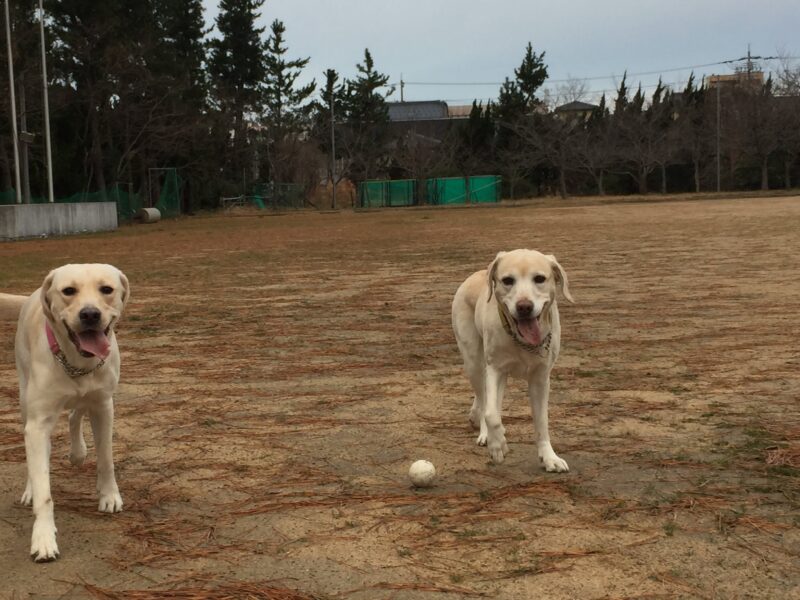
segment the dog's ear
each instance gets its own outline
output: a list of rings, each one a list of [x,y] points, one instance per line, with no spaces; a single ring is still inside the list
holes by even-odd
[[[571,303],[575,302],[569,290],[568,278],[566,273],[562,266],[559,264],[554,255],[551,254],[546,256],[551,263],[555,279],[558,287],[565,298]]]
[[[488,287],[489,291],[487,301],[487,303],[490,302],[494,292],[496,284],[496,275],[499,264],[500,259],[507,253],[503,251],[499,251],[494,260],[490,264],[487,269],[488,279]]]
[[[55,274],[55,270],[52,270],[46,277],[40,289],[41,302],[44,314],[47,320],[51,322],[53,321],[53,317],[51,305],[51,301],[49,295],[53,282]]]
[[[122,287],[122,303],[124,309],[130,297],[130,287],[128,279],[122,271],[118,270],[119,277]]]

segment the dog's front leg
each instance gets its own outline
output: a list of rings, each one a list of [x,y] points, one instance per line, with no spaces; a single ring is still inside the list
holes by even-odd
[[[537,436],[537,445],[538,457],[548,472],[565,472],[569,470],[567,462],[556,455],[550,441],[548,411],[550,380],[549,371],[543,369],[534,373],[529,382],[528,394]]]
[[[505,437],[505,430],[502,424],[501,414],[503,394],[507,375],[497,370],[491,365],[487,365],[485,382],[486,390],[485,420],[488,434],[488,447],[491,459],[496,463],[501,463],[509,452]]]
[[[40,562],[55,560],[59,554],[56,538],[56,529],[54,521],[54,508],[51,494],[49,474],[50,444],[50,436],[56,420],[54,416],[42,416],[28,412],[24,431],[28,477],[28,486],[26,486],[26,496],[30,490],[35,518],[32,533],[30,554],[35,561]]]
[[[95,442],[97,457],[97,489],[99,497],[98,511],[114,513],[122,510],[123,503],[115,477],[112,448],[113,416],[113,400],[110,396],[100,400],[88,410]]]

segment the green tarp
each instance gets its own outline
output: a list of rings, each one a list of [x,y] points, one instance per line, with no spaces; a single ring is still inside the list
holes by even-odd
[[[144,204],[140,194],[130,192],[120,184],[109,187],[105,191],[85,192],[79,192],[70,196],[55,199],[55,203],[102,202],[115,202],[117,206],[118,219],[120,222],[131,221]],[[163,218],[177,217],[181,211],[181,196],[182,182],[175,169],[168,169],[156,204]],[[0,205],[14,204],[16,200],[14,188],[6,191],[0,192]],[[41,197],[31,197],[31,204],[40,204],[47,203],[47,198]]]
[[[425,197],[421,202],[417,195],[417,180],[390,180],[366,181],[359,184],[359,206],[364,207],[374,207],[409,206],[419,204],[442,205],[476,203],[494,203],[500,201],[501,187],[501,176],[483,176],[424,179],[424,191]]]

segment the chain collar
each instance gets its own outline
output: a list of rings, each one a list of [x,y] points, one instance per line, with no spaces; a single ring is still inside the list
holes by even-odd
[[[509,319],[502,307],[500,302],[497,302],[499,316],[504,329],[507,333],[517,345],[528,352],[543,355],[549,353],[552,336],[552,332],[549,332],[539,344],[534,345],[526,342],[518,338],[516,334],[512,329]]]
[[[61,365],[66,373],[71,377],[74,378],[90,374],[104,365],[105,361],[104,359],[100,359],[98,364],[93,367],[88,369],[76,367],[70,364],[67,359],[62,350],[60,350],[53,355]]]
[[[93,372],[103,366],[105,362],[104,358],[99,359],[99,363],[89,369],[77,367],[69,363],[64,353],[61,349],[49,324],[46,321],[45,326],[48,343],[53,354],[68,376],[74,378],[87,375]]]

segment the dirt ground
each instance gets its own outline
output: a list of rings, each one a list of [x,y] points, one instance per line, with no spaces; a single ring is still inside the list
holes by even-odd
[[[104,234],[0,244],[0,290],[20,293],[34,290],[50,268],[68,262],[111,262],[127,272],[133,299],[119,329],[123,374],[116,400],[115,458],[125,512],[112,516],[96,512],[93,451],[80,469],[69,465],[66,418],[53,440],[51,473],[61,560],[41,566],[28,559],[31,512],[18,504],[26,476],[13,361],[13,323],[0,323],[0,589],[10,598],[340,598],[356,600],[438,598],[800,598],[800,325],[800,196],[558,207],[530,203],[525,206],[270,216],[201,216]],[[466,420],[471,396],[449,325],[451,295],[466,275],[487,265],[497,250],[530,247],[554,253],[568,272],[576,305],[560,303],[564,340],[551,391],[551,433],[555,449],[572,467],[568,474],[546,474],[537,464],[532,421],[521,381],[510,381],[504,414],[511,454],[501,466],[492,465]],[[441,473],[436,488],[412,490],[405,475],[412,460],[430,459]]]

